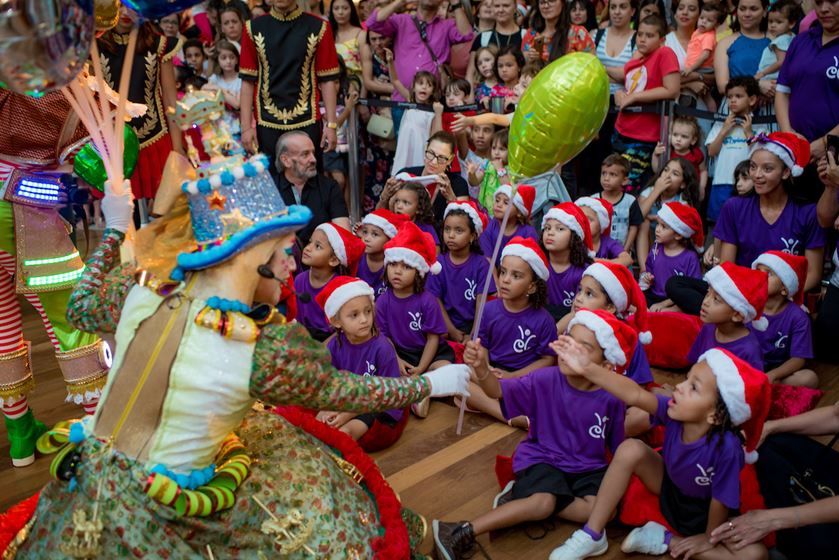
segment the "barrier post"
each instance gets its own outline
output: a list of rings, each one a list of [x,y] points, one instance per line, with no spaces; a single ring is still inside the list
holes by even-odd
[[[350,220],[352,224],[358,223],[361,218],[361,195],[359,185],[359,159],[358,136],[358,115],[356,106],[352,106],[350,114],[347,123],[348,165],[348,187],[350,190]]]

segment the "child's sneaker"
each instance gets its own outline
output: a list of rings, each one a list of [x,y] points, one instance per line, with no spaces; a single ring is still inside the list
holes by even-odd
[[[456,560],[463,557],[474,548],[477,543],[471,524],[467,521],[463,521],[455,523],[449,523],[438,520],[432,520],[432,528],[435,546],[436,556],[439,560]]]
[[[430,406],[430,397],[425,397],[424,399],[411,405],[411,410],[417,418],[423,419],[427,417],[429,412]]]
[[[493,501],[492,508],[495,509],[513,500],[512,491],[515,481],[511,480],[502,490],[499,494],[496,495]]]
[[[576,530],[564,544],[553,550],[549,557],[549,560],[582,560],[589,557],[603,555],[608,549],[608,543],[605,532],[603,532],[600,539],[596,541],[587,533],[582,530]]]
[[[624,540],[621,546],[621,550],[625,553],[632,553],[634,552],[659,555],[663,554],[668,551],[668,546],[665,542],[666,528],[660,524],[652,521],[647,523],[642,527],[633,529]]]

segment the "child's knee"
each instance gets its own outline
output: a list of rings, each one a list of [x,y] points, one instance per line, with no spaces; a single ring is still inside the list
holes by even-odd
[[[636,407],[630,407],[627,411],[624,428],[626,437],[633,437],[642,434],[649,430],[650,426],[649,414]]]
[[[613,461],[618,461],[630,463],[636,462],[646,455],[650,449],[646,444],[636,439],[630,438],[621,443],[616,451]]]
[[[815,371],[808,369],[801,370],[796,374],[799,376],[802,385],[811,388],[818,388],[819,384],[818,376]]]
[[[543,518],[548,518],[554,513],[556,506],[556,497],[552,494],[541,492],[539,492],[528,497],[527,499],[530,503],[534,515]]]

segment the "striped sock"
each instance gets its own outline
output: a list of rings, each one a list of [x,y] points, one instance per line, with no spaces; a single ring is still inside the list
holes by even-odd
[[[83,402],[82,406],[84,410],[87,415],[91,415],[95,414],[99,399],[98,397],[95,397],[89,401]]]
[[[29,409],[26,396],[21,398],[12,404],[2,404],[2,410],[4,415],[11,420],[13,420],[24,416]]]

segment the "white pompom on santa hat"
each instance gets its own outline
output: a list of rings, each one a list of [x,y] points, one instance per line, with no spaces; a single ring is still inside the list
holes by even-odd
[[[758,457],[757,448],[769,410],[771,402],[771,385],[765,373],[756,369],[728,351],[720,348],[712,348],[700,356],[697,363],[706,363],[716,378],[718,391],[726,406],[733,425],[742,429],[745,435],[745,457],[747,463],[754,463]]]
[[[579,198],[574,202],[578,207],[585,208],[589,208],[594,211],[598,218],[602,235],[609,235],[614,211],[613,205],[608,201],[604,199],[585,196]]]
[[[668,202],[663,204],[657,215],[657,219],[662,222],[675,231],[675,233],[684,238],[690,240],[695,250],[701,252],[704,248],[704,235],[702,219],[696,209],[686,204],[679,202]]]
[[[429,234],[420,230],[417,225],[409,221],[402,225],[396,236],[384,245],[384,258],[385,264],[396,262],[402,262],[418,271],[422,277],[429,273],[438,274],[442,268],[436,257],[436,247],[433,237]]]
[[[768,134],[762,133],[749,139],[750,149],[750,155],[759,150],[765,150],[775,155],[790,169],[793,176],[797,177],[801,176],[810,159],[810,143],[802,137],[794,133],[784,132],[775,132]]]
[[[580,309],[575,312],[573,319],[569,323],[568,328],[569,332],[576,325],[580,325],[592,331],[603,352],[605,359],[615,366],[617,372],[621,373],[628,368],[637,343],[637,335],[635,329],[605,310],[596,310]]]
[[[752,264],[752,268],[756,269],[758,265],[766,266],[776,275],[787,290],[789,299],[799,305],[803,305],[804,287],[806,279],[808,264],[806,257],[794,255],[780,251],[772,250],[759,255]]]
[[[448,203],[444,211],[444,220],[454,210],[459,210],[465,212],[474,226],[478,236],[480,236],[488,224],[488,220],[486,216],[473,201],[461,201],[458,200]]]
[[[509,256],[515,256],[520,258],[526,262],[531,268],[536,276],[544,281],[548,281],[549,273],[548,267],[549,265],[548,260],[544,253],[538,245],[533,239],[517,236],[509,241],[502,251],[502,258]]]
[[[755,329],[762,331],[766,330],[769,322],[762,315],[764,307],[768,298],[768,276],[766,272],[736,265],[730,262],[725,262],[708,271],[705,275],[704,279],[724,301],[743,317],[743,323],[751,322]]]
[[[315,299],[324,311],[328,321],[337,315],[342,307],[353,298],[364,296],[369,297],[371,302],[374,302],[374,290],[364,281],[354,277],[346,276],[336,276],[329,281],[317,295]]]
[[[516,195],[512,197],[512,189],[514,188],[509,185],[503,185],[499,186],[495,193],[495,196],[502,194],[512,199],[513,206],[518,209],[520,213],[524,216],[525,221],[529,220],[532,212],[536,191],[533,186],[523,184],[516,187]]]
[[[377,209],[364,216],[362,220],[362,225],[370,225],[378,227],[383,231],[388,238],[392,238],[396,236],[398,230],[405,222],[409,221],[408,216],[403,214],[397,214],[387,209]]]
[[[638,339],[643,344],[649,344],[652,340],[652,334],[649,330],[648,323],[648,312],[644,295],[630,270],[624,265],[608,261],[597,261],[585,269],[582,277],[589,276],[598,282],[613,304],[618,314],[625,315],[632,307],[636,308],[632,319],[635,327],[638,332]]]

